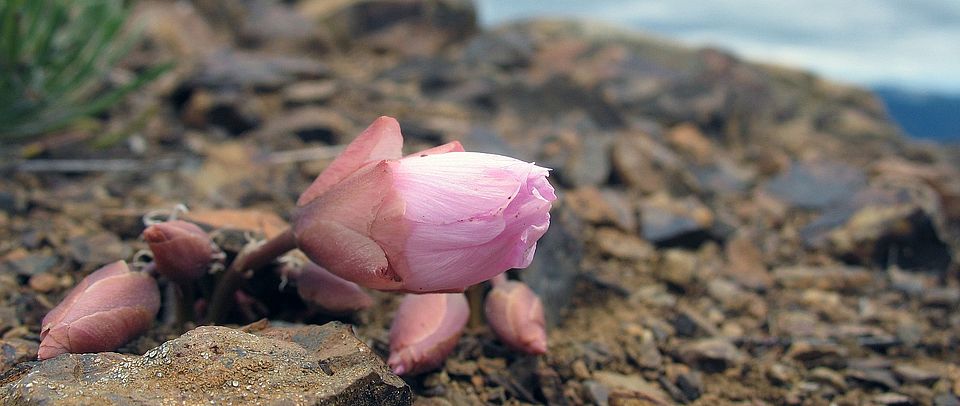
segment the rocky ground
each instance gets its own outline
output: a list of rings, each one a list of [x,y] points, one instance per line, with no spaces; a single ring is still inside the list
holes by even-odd
[[[960,392],[960,285],[957,264],[960,199],[959,154],[952,148],[906,140],[871,93],[786,68],[752,64],[715,49],[691,49],[593,24],[539,20],[481,31],[471,4],[458,0],[243,1],[198,0],[191,2],[141,1],[135,13],[145,39],[113,80],[157,61],[177,61],[171,73],[91,125],[3,151],[4,159],[0,189],[0,399],[10,402],[204,401],[276,401],[350,403],[363,396],[372,403],[463,404],[812,404],[957,405]],[[380,114],[398,117],[411,150],[459,139],[469,150],[504,153],[549,167],[562,196],[532,268],[516,273],[543,296],[551,323],[549,355],[526,357],[507,350],[475,319],[442,370],[398,382],[369,351],[384,357],[395,296],[377,293],[378,306],[341,320],[355,325],[357,343],[342,326],[302,327],[334,320],[311,309],[271,278],[256,296],[269,298],[233,320],[236,328],[266,317],[276,326],[235,329],[175,327],[160,320],[150,333],[113,354],[76,356],[35,363],[41,318],[84,274],[145,247],[139,237],[143,213],[184,203],[194,209],[243,208],[286,217],[299,194],[345,143]],[[115,387],[134,388],[120,396]]]

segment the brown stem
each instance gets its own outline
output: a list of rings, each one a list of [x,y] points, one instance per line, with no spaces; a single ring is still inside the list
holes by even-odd
[[[176,308],[175,313],[176,318],[175,322],[178,327],[181,328],[189,321],[194,320],[194,302],[196,299],[196,292],[193,283],[188,282],[186,283],[177,283],[175,287],[177,297],[175,303]]]
[[[244,278],[244,273],[248,270],[256,271],[285,253],[296,248],[296,244],[292,229],[287,228],[284,232],[266,240],[263,244],[249,245],[242,250],[226,270],[218,282],[212,297],[207,314],[207,323],[214,323],[221,322],[227,315],[229,309],[233,307],[234,301],[234,294],[239,287]]]
[[[470,309],[470,315],[468,321],[468,326],[471,328],[477,328],[484,325],[483,309],[484,301],[484,288],[483,284],[478,284],[468,288],[464,293],[466,295]]]

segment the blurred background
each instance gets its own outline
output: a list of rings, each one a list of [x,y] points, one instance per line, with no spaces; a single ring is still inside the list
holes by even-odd
[[[908,2],[892,0],[854,0],[841,2],[826,0],[726,0],[706,2],[691,0],[664,1],[646,0],[601,0],[593,1],[569,0],[476,0],[480,21],[485,26],[538,17],[572,17],[596,20],[644,32],[689,45],[716,47],[731,51],[751,61],[805,68],[831,79],[872,88],[882,99],[892,116],[907,133],[913,136],[955,142],[960,139],[960,2],[953,0],[921,0]]]

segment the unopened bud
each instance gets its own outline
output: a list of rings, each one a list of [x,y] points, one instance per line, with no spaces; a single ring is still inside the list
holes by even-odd
[[[153,254],[157,272],[171,280],[182,283],[198,279],[205,273],[214,257],[214,245],[209,236],[199,227],[195,224],[180,220],[174,220],[151,225],[142,233]]]
[[[536,294],[524,283],[517,281],[508,281],[502,276],[494,280],[494,287],[488,295],[485,302],[485,313],[488,323],[501,341],[514,350],[532,354],[543,354],[547,352],[547,339],[545,327],[545,318],[542,303]]]
[[[78,353],[112,351],[147,330],[156,316],[160,306],[160,293],[155,280],[146,273],[132,272],[123,260],[108,265],[88,275],[66,296],[62,302],[48,313],[42,321],[41,342],[38,353],[39,360],[48,359],[63,353]]]
[[[449,294],[426,294],[420,295],[408,294],[401,303],[397,311],[390,330],[390,356],[387,363],[397,375],[414,375],[434,369],[440,366],[454,349],[469,317],[469,306],[464,293],[451,293]]]

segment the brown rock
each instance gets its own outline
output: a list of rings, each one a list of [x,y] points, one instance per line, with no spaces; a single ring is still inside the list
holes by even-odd
[[[669,397],[657,386],[648,382],[642,377],[638,375],[625,375],[607,371],[598,371],[593,374],[593,379],[610,390],[609,399],[610,405],[618,404],[621,405],[640,404],[667,405]]]
[[[30,277],[28,284],[32,290],[42,293],[48,293],[59,287],[59,278],[49,273],[40,273]]]
[[[559,128],[550,132],[545,144],[542,149],[543,153],[538,162],[555,169],[555,174],[559,183],[570,187],[599,186],[607,181],[611,170],[610,155],[612,140],[608,135],[594,132],[581,133],[569,128]],[[570,127],[577,127],[581,122],[589,123],[585,126],[594,126],[588,118],[572,116],[568,120]]]
[[[650,244],[632,234],[627,234],[612,228],[603,227],[597,229],[594,236],[594,241],[602,253],[606,255],[622,259],[631,260],[640,260],[652,257],[654,254],[654,249]]]
[[[935,192],[930,187],[914,181],[882,179],[875,181],[871,188],[858,193],[845,205],[827,212],[803,228],[800,232],[808,246],[821,249],[847,261],[867,265],[875,265],[884,268],[894,265],[904,269],[944,271],[953,258],[945,239],[945,219]]]
[[[407,55],[424,55],[433,54],[446,45],[462,40],[477,30],[476,11],[471,2],[462,0],[439,0],[417,1],[395,0],[352,0],[342,1],[312,0],[298,3],[299,11],[327,31],[326,35],[340,48],[349,49],[364,45],[375,49],[395,51]]]
[[[345,141],[348,134],[354,133],[354,128],[352,123],[340,113],[326,108],[311,106],[304,106],[284,113],[266,122],[263,127],[255,131],[255,137],[263,139],[268,139],[293,135],[305,142],[318,142],[329,145],[336,145]]]
[[[777,336],[786,337],[814,337],[822,335],[818,328],[818,319],[815,315],[808,312],[800,311],[784,311],[776,315],[776,318],[771,332]]]
[[[322,103],[328,101],[338,92],[339,88],[337,81],[333,80],[322,80],[320,81],[303,81],[292,84],[284,88],[282,92],[282,96],[285,102],[292,104],[299,104]]]
[[[789,266],[774,269],[773,274],[774,280],[783,287],[790,289],[812,289],[829,290],[856,291],[870,284],[873,280],[872,274],[865,269],[854,267],[838,267],[818,268],[803,266]]]
[[[727,369],[741,364],[746,360],[746,356],[735,346],[728,340],[721,338],[707,338],[690,342],[682,346],[679,350],[679,355],[683,362],[691,366],[707,372],[721,372]]]
[[[910,405],[915,404],[914,400],[909,396],[903,394],[897,393],[889,392],[885,393],[879,394],[873,397],[873,401],[880,405]]]
[[[322,326],[270,327],[252,334],[219,326],[201,326],[140,356],[111,353],[89,354],[69,354],[33,364],[26,370],[5,379],[0,391],[0,401],[5,404],[146,404],[187,403],[239,404],[266,403],[357,405],[412,404],[412,395],[409,387],[398,377],[365,345],[354,336],[349,326],[334,322]]]
[[[797,379],[797,374],[792,368],[784,364],[778,363],[772,365],[767,369],[766,374],[767,377],[776,384],[781,385],[785,385],[791,383]]]
[[[697,273],[698,259],[696,255],[688,251],[677,249],[669,249],[663,254],[661,263],[656,272],[659,279],[675,286],[685,289],[689,289],[696,282]]]
[[[564,202],[575,212],[577,216],[590,223],[608,225],[614,225],[624,231],[633,232],[636,227],[636,217],[635,210],[619,191],[607,189],[601,190],[591,186],[586,186],[571,190],[564,194]]]
[[[707,293],[721,304],[727,310],[739,312],[743,312],[759,319],[763,319],[767,317],[768,308],[767,303],[758,294],[744,290],[738,285],[725,279],[717,278],[712,278],[707,283]]]
[[[38,342],[17,338],[0,339],[0,377],[17,364],[36,359],[39,346]]]
[[[84,269],[94,269],[104,264],[113,262],[120,258],[125,258],[129,256],[131,252],[130,247],[124,244],[115,234],[107,232],[99,232],[94,234],[74,236],[68,240],[68,249],[71,256],[76,262],[82,265]]]
[[[663,193],[659,193],[643,202],[641,209],[641,231],[644,238],[656,244],[669,246],[673,245],[696,246],[707,238],[707,232],[714,223],[714,215],[709,209],[693,196],[677,199]]]
[[[266,114],[266,108],[258,98],[232,91],[224,92],[215,92],[211,90],[201,88],[193,91],[186,103],[181,114],[181,118],[185,124],[197,128],[205,128],[209,126],[219,127],[234,135],[241,134],[259,125]]]
[[[0,334],[6,333],[7,331],[19,326],[20,326],[20,320],[17,316],[16,308],[13,306],[4,305],[0,305]]]
[[[901,364],[894,366],[893,371],[904,383],[913,383],[923,385],[932,385],[940,379],[940,375],[936,373],[913,365],[905,364]]]
[[[683,160],[668,148],[656,141],[646,133],[621,134],[614,142],[611,153],[611,160],[615,174],[627,186],[648,194],[672,190],[683,193],[696,189],[696,181],[688,171]]]
[[[835,369],[839,369],[845,367],[847,363],[847,352],[845,348],[829,343],[813,343],[805,341],[797,341],[791,345],[785,356],[800,362],[809,368],[819,366],[823,366]]]
[[[810,371],[809,379],[811,380],[828,384],[841,391],[846,390],[847,386],[843,375],[831,369],[823,367],[817,367]]]
[[[292,54],[300,52],[314,52],[328,50],[331,44],[327,43],[322,29],[292,7],[272,0],[256,0],[246,2],[245,13],[238,27],[233,27],[237,32],[239,41],[246,47],[266,47],[272,52],[285,51]]]
[[[703,165],[710,163],[714,157],[714,147],[712,142],[704,136],[702,132],[694,125],[690,123],[683,123],[670,129],[667,135],[667,139],[671,146],[678,150],[690,159],[694,164]]]
[[[744,235],[735,238],[727,242],[725,249],[727,260],[727,264],[723,272],[747,288],[758,290],[765,290],[772,286],[773,280],[764,263],[762,254],[756,245],[756,240]]]
[[[233,229],[253,231],[263,235],[268,238],[272,238],[286,230],[289,226],[286,221],[273,212],[250,209],[195,209],[184,214],[184,218],[190,221],[217,229]]]
[[[877,176],[896,177],[914,181],[919,180],[924,182],[933,188],[937,193],[946,216],[950,219],[960,218],[960,180],[957,176],[956,169],[944,164],[938,165],[907,161],[900,158],[887,158],[875,164],[872,169]]]
[[[226,41],[225,37],[216,33],[207,23],[194,7],[192,3],[185,3],[172,7],[162,2],[152,1],[136,2],[137,7],[133,11],[133,18],[136,25],[142,28],[144,36],[150,39],[152,44],[179,61],[187,61],[210,53],[221,47]]]
[[[202,60],[200,71],[191,80],[188,86],[215,89],[276,89],[298,80],[323,78],[329,76],[330,70],[327,66],[315,59],[305,57],[281,56],[224,49],[219,51],[210,53]]]
[[[629,357],[642,368],[658,370],[662,367],[662,362],[663,358],[658,348],[653,332],[645,328],[640,336],[634,341],[627,345],[625,349]]]
[[[878,387],[887,390],[897,389],[899,385],[893,373],[888,370],[876,368],[862,369],[849,368],[846,373],[847,378],[865,387]]]
[[[772,179],[766,186],[765,191],[795,207],[807,209],[823,208],[849,197],[866,185],[865,175],[858,169],[838,162],[826,161],[824,162],[807,162],[794,164],[787,172],[783,173]]]

